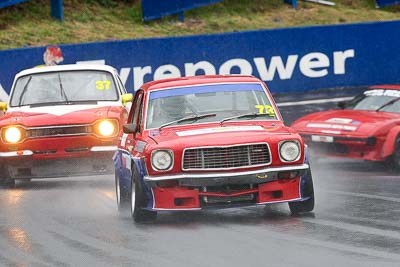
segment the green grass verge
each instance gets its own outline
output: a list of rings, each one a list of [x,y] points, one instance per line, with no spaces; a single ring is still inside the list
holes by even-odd
[[[400,5],[376,10],[374,0],[330,0],[336,3],[335,7],[321,5],[299,0],[299,7],[295,11],[290,5],[284,4],[282,0],[254,0],[250,1],[238,0],[226,0],[216,4],[186,12],[184,23],[180,22],[176,16],[170,16],[159,20],[146,23],[142,23],[140,0],[115,1],[109,0],[64,0],[64,11],[65,21],[62,23],[52,18],[50,14],[50,0],[33,0],[11,7],[0,9],[0,49],[37,46],[56,44],[65,44],[100,41],[133,39],[155,37],[190,35],[277,28],[316,25],[338,24],[371,21],[400,20]]]

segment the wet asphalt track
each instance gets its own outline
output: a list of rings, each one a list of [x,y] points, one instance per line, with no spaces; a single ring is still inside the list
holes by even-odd
[[[141,266],[145,267],[238,266],[302,266],[306,267],[321,266],[372,266],[400,266],[400,174],[389,171],[382,165],[350,160],[325,159],[312,163],[316,198],[315,213],[300,217],[292,217],[286,204],[258,207],[197,212],[173,213],[161,213],[156,223],[140,225],[133,223],[128,213],[119,214],[116,208],[113,176],[87,177],[39,180],[18,183],[15,189],[0,188],[0,266]],[[288,125],[299,115],[334,107],[333,103],[319,105],[291,106],[280,109]],[[293,100],[285,96],[282,102]]]
[[[316,192],[316,207],[314,213],[304,217],[291,217],[286,204],[261,207],[173,214],[169,213],[161,214],[155,224],[138,225],[133,223],[128,213],[118,214],[116,207],[113,176],[69,178],[20,182],[15,189],[0,189],[0,266],[203,266],[364,266],[400,266],[400,176],[387,170],[381,165],[354,161],[324,160],[313,164],[313,173]]]

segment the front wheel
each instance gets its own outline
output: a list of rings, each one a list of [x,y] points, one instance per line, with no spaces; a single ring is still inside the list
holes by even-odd
[[[312,197],[307,200],[303,201],[295,202],[289,202],[289,206],[290,210],[293,215],[298,215],[296,214],[311,212],[314,208],[314,197]]]
[[[121,181],[116,171],[115,174],[115,180],[116,196],[118,211],[121,211],[127,209],[129,206],[129,193],[127,189],[123,186],[121,185]]]
[[[145,194],[135,169],[132,168],[131,191],[131,211],[132,217],[135,222],[148,222],[155,221],[158,214],[154,211],[145,210],[144,208],[147,206],[148,200]]]
[[[9,187],[15,187],[15,180],[10,177],[9,175],[8,168],[5,166],[0,166],[0,186]]]
[[[289,203],[289,207],[292,214],[295,215],[302,213],[311,212],[314,208],[315,201],[314,194],[313,182],[311,172],[309,169],[307,173],[308,178],[306,181],[305,185],[303,187],[303,197],[308,197],[308,199],[304,201],[290,202]]]
[[[390,168],[396,171],[399,171],[400,169],[400,136],[396,138],[396,141],[394,147],[394,151],[391,157],[390,156],[387,162]]]

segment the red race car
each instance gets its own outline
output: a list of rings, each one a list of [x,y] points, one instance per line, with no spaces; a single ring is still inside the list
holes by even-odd
[[[14,185],[16,179],[42,178],[86,174],[95,174],[107,172],[114,172],[112,156],[116,152],[122,126],[126,121],[128,114],[124,104],[132,101],[132,94],[127,94],[125,89],[115,69],[109,66],[89,65],[63,65],[28,69],[17,74],[15,78],[8,103],[0,103],[0,109],[7,109],[6,114],[0,117],[0,183],[8,185]]]
[[[135,221],[155,220],[158,211],[171,211],[194,210],[252,205],[262,205],[288,201],[291,213],[310,212],[314,208],[314,193],[310,167],[307,160],[307,150],[300,135],[290,128],[285,126],[269,91],[263,82],[253,77],[241,76],[197,76],[195,77],[161,80],[148,83],[136,92],[128,119],[128,124],[124,125],[124,131],[119,148],[114,157],[116,190],[118,208],[129,207]]]
[[[310,114],[300,118],[293,123],[292,127],[300,133],[310,148],[311,154],[317,156],[324,155],[360,159],[372,161],[386,161],[396,168],[400,168],[400,85],[385,85],[370,87],[360,95],[357,96],[347,103],[340,103],[341,109],[324,111]]]

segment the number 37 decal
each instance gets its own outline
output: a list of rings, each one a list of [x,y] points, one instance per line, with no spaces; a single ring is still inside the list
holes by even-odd
[[[258,113],[261,114],[266,114],[272,117],[275,116],[275,112],[272,106],[268,105],[255,105],[255,108],[258,109]]]
[[[96,89],[99,90],[109,90],[110,88],[111,82],[107,80],[100,80],[96,81]]]

